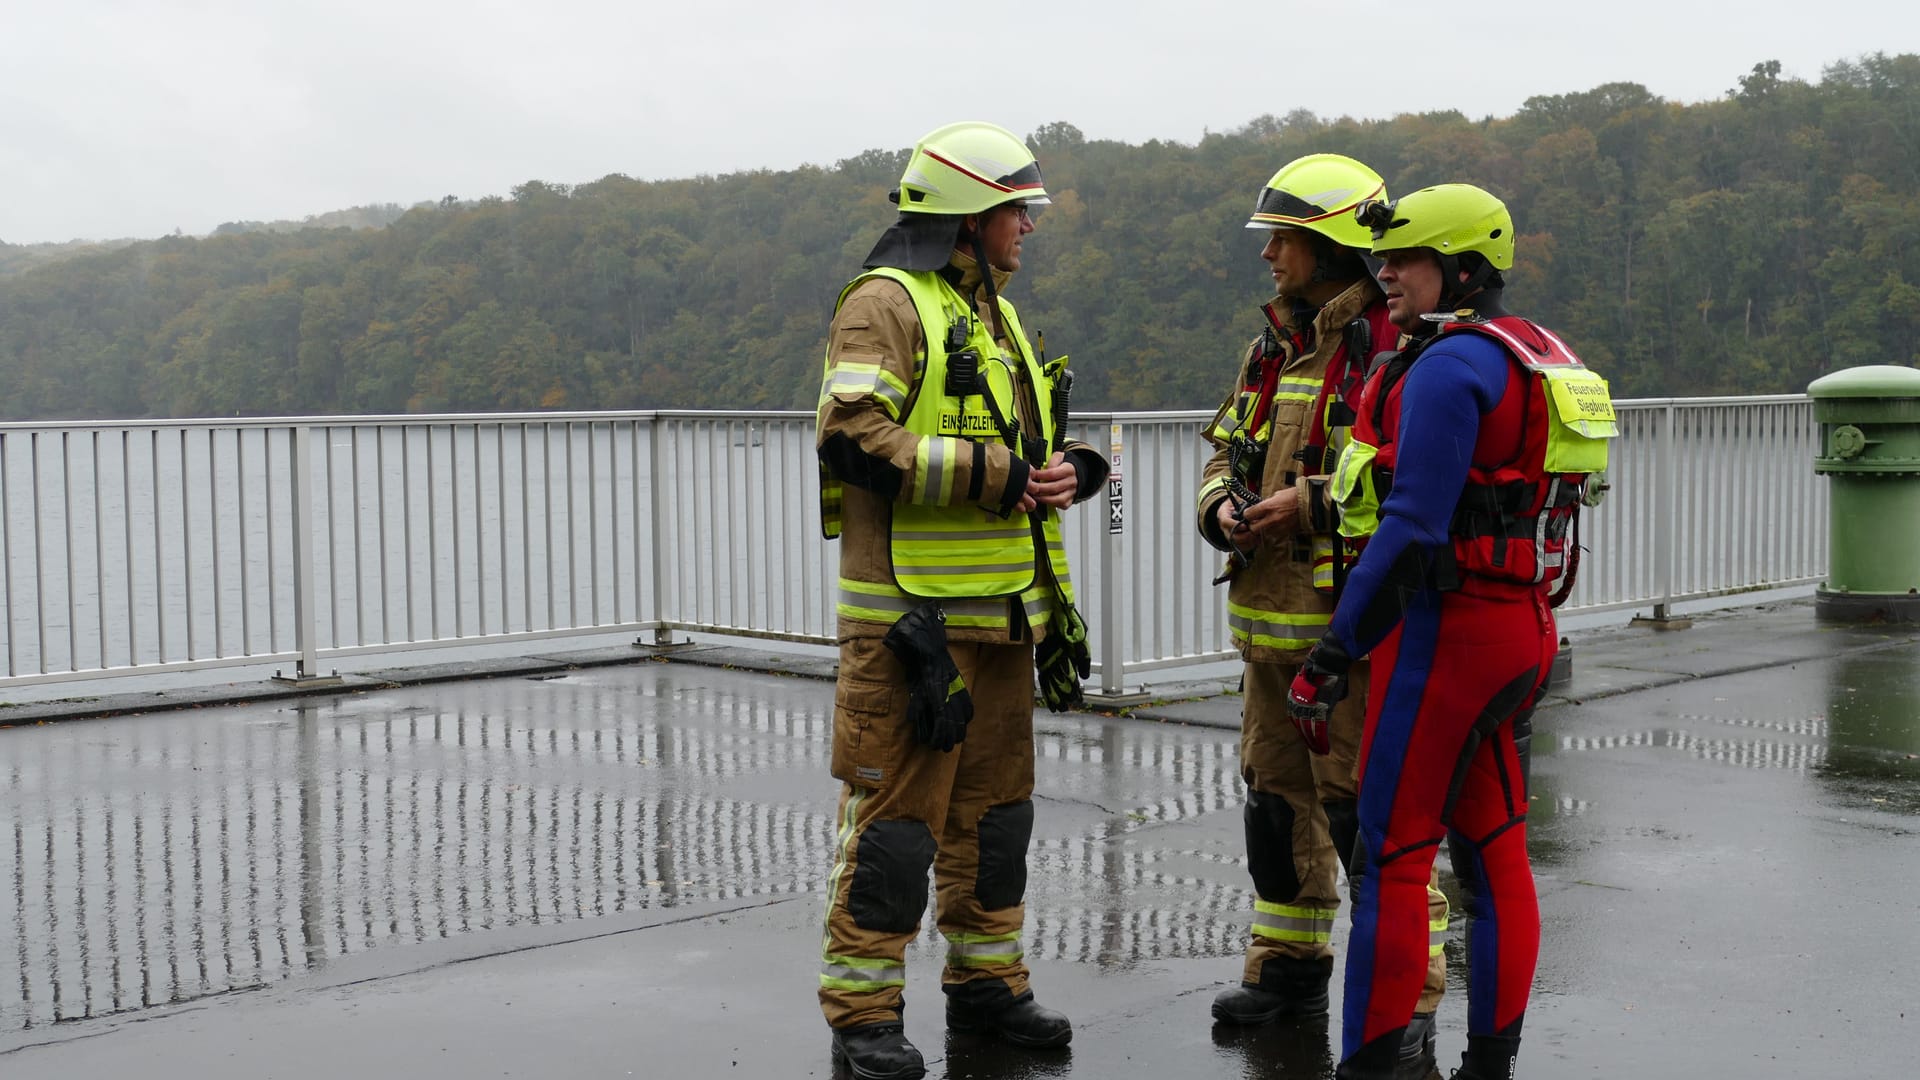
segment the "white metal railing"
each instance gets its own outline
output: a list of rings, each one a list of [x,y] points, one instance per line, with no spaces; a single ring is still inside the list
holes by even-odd
[[[287,663],[304,678],[339,658],[547,638],[634,632],[667,641],[676,630],[830,645],[838,553],[819,537],[812,413],[636,412],[0,425],[0,586],[5,596],[0,687],[204,668]],[[1819,581],[1826,569],[1826,490],[1811,471],[1819,432],[1804,396],[1623,401],[1608,502],[1584,518],[1585,558],[1570,610],[1668,609],[1674,602]],[[1209,585],[1220,561],[1193,528],[1192,494],[1207,453],[1198,433],[1210,413],[1083,414],[1071,433],[1109,453],[1118,466],[1108,493],[1068,514],[1066,532],[1077,587],[1092,624],[1099,689],[1117,693],[1138,673],[1231,657],[1221,592]]]
[[[1810,399],[1800,394],[1762,397],[1667,399],[1618,403],[1622,433],[1611,450],[1608,500],[1582,517],[1582,545],[1588,548],[1567,610],[1598,611],[1649,606],[1661,617],[1677,602],[1813,583],[1825,578],[1828,555],[1828,487],[1811,469],[1821,442]]]

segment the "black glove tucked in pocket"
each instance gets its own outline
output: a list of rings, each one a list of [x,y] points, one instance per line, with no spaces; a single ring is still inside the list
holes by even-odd
[[[946,753],[963,741],[973,713],[971,697],[947,648],[944,612],[935,601],[920,605],[898,620],[883,639],[883,644],[899,659],[906,671],[909,691],[907,715],[919,742]]]

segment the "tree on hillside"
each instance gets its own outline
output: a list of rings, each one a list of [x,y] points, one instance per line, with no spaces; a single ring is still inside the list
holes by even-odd
[[[1257,323],[1268,280],[1244,221],[1258,189],[1284,161],[1314,151],[1345,152],[1376,167],[1396,194],[1445,180],[1479,183],[1508,201],[1521,254],[1508,286],[1513,307],[1561,330],[1623,396],[1794,391],[1836,366],[1920,362],[1920,88],[1920,56],[1874,54],[1832,65],[1816,83],[1790,77],[1775,60],[1756,63],[1721,100],[1674,104],[1629,81],[1529,99],[1512,117],[1476,120],[1446,111],[1367,121],[1294,109],[1186,143],[1095,140],[1064,120],[1030,133],[1052,196],[1009,293],[1055,354],[1072,354],[1079,408],[1208,408]],[[897,210],[887,199],[908,154],[896,146],[816,167],[650,182],[615,174],[573,187],[531,179],[502,196],[362,208],[288,223],[235,223],[209,238],[176,236],[114,248],[0,244],[0,417],[48,417],[691,407],[812,408],[832,301]]]

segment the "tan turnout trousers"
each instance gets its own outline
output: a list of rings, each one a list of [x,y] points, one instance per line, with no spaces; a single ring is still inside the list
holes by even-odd
[[[1242,980],[1258,986],[1266,960],[1282,957],[1332,960],[1331,936],[1339,902],[1335,884],[1342,869],[1322,803],[1357,798],[1356,769],[1369,685],[1369,665],[1362,659],[1349,671],[1349,695],[1335,708],[1330,727],[1331,753],[1314,756],[1289,719],[1286,694],[1298,666],[1251,661],[1245,668],[1241,754],[1243,778],[1251,791],[1282,797],[1291,810],[1293,873],[1276,875],[1298,889],[1290,897],[1257,895]],[[1433,1011],[1444,993],[1446,972],[1443,942],[1450,911],[1445,895],[1437,888],[1437,871],[1428,886],[1430,943],[1429,968],[1417,1010]],[[1250,851],[1250,863],[1259,857]]]
[[[944,754],[916,742],[906,715],[908,693],[903,668],[877,637],[843,639],[834,715],[832,773],[843,782],[828,896],[819,996],[828,1024],[837,1028],[895,1020],[902,1006],[906,948],[918,933],[926,904],[928,868],[932,868],[936,891],[936,924],[948,943],[942,988],[951,996],[990,1007],[1027,993],[1029,976],[1021,945],[1028,841],[1032,830],[1034,667],[1032,644],[949,643],[949,650],[973,699],[974,715],[963,743]]]

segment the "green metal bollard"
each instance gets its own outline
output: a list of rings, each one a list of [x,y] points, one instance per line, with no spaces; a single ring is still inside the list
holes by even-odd
[[[1830,478],[1829,577],[1816,593],[1816,616],[1832,620],[1920,621],[1920,369],[1879,364],[1849,369],[1817,379],[1807,388],[1821,429],[1822,449],[1814,471]]]

